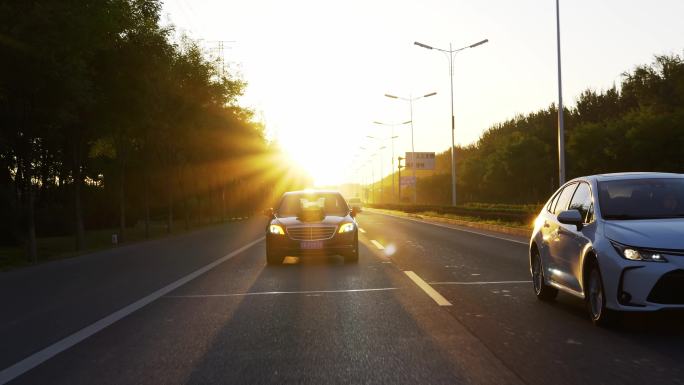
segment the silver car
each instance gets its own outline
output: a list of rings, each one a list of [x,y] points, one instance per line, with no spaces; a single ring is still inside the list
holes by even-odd
[[[560,188],[545,205],[536,220],[529,247],[530,267],[535,293],[540,300],[553,300],[560,290],[585,300],[592,321],[598,325],[607,325],[616,320],[621,312],[653,311],[669,308],[684,308],[684,175],[663,173],[624,173],[589,176],[574,179]]]

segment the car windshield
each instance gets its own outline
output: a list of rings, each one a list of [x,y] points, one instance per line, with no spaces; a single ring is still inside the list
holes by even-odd
[[[684,217],[684,178],[663,178],[661,179],[641,179],[598,182],[600,208],[604,219],[655,219]]]
[[[309,210],[316,211],[322,211],[323,215],[331,215],[342,216],[347,215],[349,209],[346,203],[340,194],[334,193],[300,193],[295,194],[288,194],[284,196],[277,210],[277,215],[281,217],[288,217],[299,216],[305,211]]]

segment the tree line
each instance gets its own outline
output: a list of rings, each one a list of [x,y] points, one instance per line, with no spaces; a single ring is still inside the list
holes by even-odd
[[[621,84],[602,91],[586,90],[577,99],[575,107],[564,109],[566,135],[566,171],[568,179],[584,175],[615,172],[652,171],[684,173],[684,61],[680,55],[655,56],[654,62],[623,73]],[[519,116],[491,127],[472,145],[457,148],[457,195],[459,203],[478,202],[531,204],[545,201],[558,187],[557,107],[553,105],[545,109]],[[437,154],[435,175],[418,179],[418,203],[448,205],[451,201],[450,151]],[[385,193],[384,202],[391,202],[391,196]],[[391,179],[385,179],[385,186],[391,185]],[[403,197],[410,197],[412,192],[408,191]]]
[[[164,220],[169,233],[179,221],[187,228],[192,223],[216,221],[253,212],[282,191],[306,185],[307,180],[287,162],[277,147],[266,139],[263,126],[254,120],[253,113],[237,103],[247,84],[212,61],[195,40],[174,37],[173,28],[160,26],[161,2],[146,0],[110,0],[93,2],[84,0],[30,0],[22,1],[0,1],[0,213],[0,245],[25,244],[29,260],[36,261],[36,237],[73,234],[75,250],[87,247],[85,233],[90,229],[118,227],[119,241],[125,241],[127,228],[141,221],[148,235],[151,220]]]

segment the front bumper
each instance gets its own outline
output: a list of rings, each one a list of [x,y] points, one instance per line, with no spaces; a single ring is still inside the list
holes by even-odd
[[[654,311],[666,309],[684,309],[684,256],[663,254],[668,262],[648,262],[630,261],[620,257],[613,249],[613,254],[608,255],[607,258],[599,258],[606,293],[607,307],[623,311]]]
[[[316,255],[343,255],[354,251],[357,247],[356,238],[356,230],[345,233],[336,233],[331,239],[322,240],[322,248],[313,250],[309,249],[302,249],[300,244],[304,241],[290,239],[288,235],[279,235],[267,233],[266,237],[267,247],[273,252],[289,256]]]

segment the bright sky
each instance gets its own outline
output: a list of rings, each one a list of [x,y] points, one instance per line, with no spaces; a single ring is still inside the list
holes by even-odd
[[[454,82],[455,92],[456,140],[458,144],[471,144],[490,126],[519,114],[535,111],[557,101],[555,11],[555,0],[426,0],[414,1],[392,0],[303,1],[261,0],[165,0],[164,17],[195,39],[203,39],[206,47],[216,47],[215,40],[235,41],[226,45],[225,57],[249,84],[241,104],[257,111],[273,138],[312,174],[318,184],[369,181],[371,151],[359,150],[360,145],[369,149],[381,146],[365,136],[390,137],[390,128],[376,125],[372,121],[397,122],[409,120],[409,104],[383,97],[385,93],[404,96],[438,92],[435,96],[414,103],[415,151],[445,151],[450,144],[450,111],[448,61],[443,54],[413,46],[414,40],[442,48],[465,46],[486,38],[491,42],[456,54]],[[564,102],[568,105],[586,88],[604,89],[620,82],[620,74],[638,64],[651,62],[654,54],[683,54],[684,45],[684,0],[639,1],[635,0],[561,0],[561,25]],[[410,131],[407,125],[396,130],[395,157],[410,149]],[[390,173],[390,144],[382,154],[383,174]],[[380,170],[379,156],[374,163],[376,179]]]

